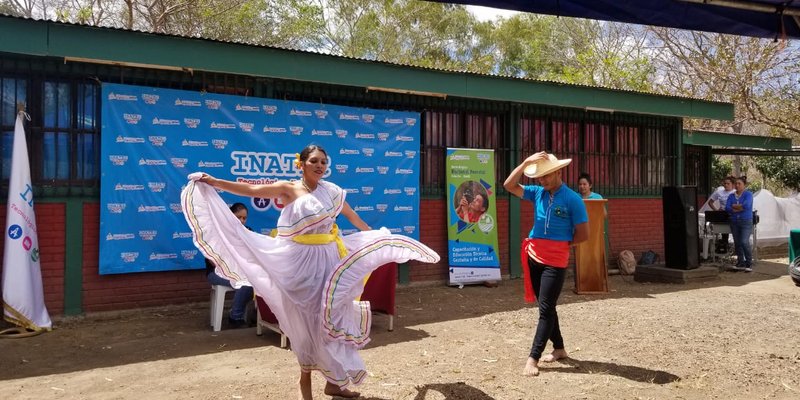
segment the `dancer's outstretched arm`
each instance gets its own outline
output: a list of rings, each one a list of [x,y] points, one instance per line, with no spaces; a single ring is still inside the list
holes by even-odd
[[[372,230],[371,229],[352,208],[347,202],[345,202],[342,209],[341,214],[345,216],[355,227],[362,231]]]
[[[279,181],[269,184],[252,184],[241,182],[235,182],[216,178],[204,172],[198,181],[206,183],[214,187],[230,193],[248,197],[273,198],[279,198],[296,197],[294,192],[296,188],[290,181]]]

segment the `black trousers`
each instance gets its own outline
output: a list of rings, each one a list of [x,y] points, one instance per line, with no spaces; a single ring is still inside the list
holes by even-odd
[[[564,349],[564,341],[560,330],[556,306],[565,280],[566,268],[558,268],[538,263],[529,256],[528,263],[533,289],[539,305],[539,318],[531,350],[530,357],[536,360],[540,359],[548,340],[552,341],[554,349]]]

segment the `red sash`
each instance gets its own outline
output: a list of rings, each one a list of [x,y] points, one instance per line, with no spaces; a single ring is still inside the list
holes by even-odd
[[[532,244],[533,239],[525,238],[522,243],[521,248],[521,264],[523,272],[524,294],[524,298],[525,302],[532,303],[536,301],[536,297],[533,290],[529,267],[528,262],[529,255],[528,251],[528,247]]]

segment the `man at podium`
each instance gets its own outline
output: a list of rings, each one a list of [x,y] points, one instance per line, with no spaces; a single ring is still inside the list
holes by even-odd
[[[505,189],[516,196],[533,202],[534,216],[534,226],[527,239],[523,242],[522,268],[525,278],[526,301],[532,302],[537,296],[539,305],[539,319],[530,354],[523,371],[523,375],[534,376],[539,374],[538,361],[548,362],[567,357],[557,315],[556,306],[564,281],[570,253],[570,247],[586,240],[589,234],[587,222],[588,218],[585,206],[580,196],[562,182],[562,168],[570,163],[571,159],[558,160],[554,155],[543,152],[538,152],[527,158],[511,172],[504,184]],[[522,185],[518,182],[523,174],[529,177],[538,179],[539,185]],[[552,353],[544,357],[542,355],[548,340],[552,341],[554,349]]]

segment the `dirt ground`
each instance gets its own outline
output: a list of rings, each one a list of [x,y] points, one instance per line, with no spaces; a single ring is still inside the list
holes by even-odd
[[[439,286],[399,287],[397,296],[398,314],[393,332],[387,332],[388,317],[375,315],[372,342],[362,351],[370,376],[359,388],[363,400],[408,399],[420,400],[463,399],[800,399],[800,289],[788,278],[785,258],[759,262],[755,273],[724,272],[717,281],[691,284],[642,284],[624,276],[610,276],[608,295],[575,295],[569,282],[559,304],[560,321],[571,358],[546,367],[538,378],[520,376],[528,352],[538,311],[522,301],[522,280],[503,281],[499,287],[468,286],[462,289]],[[296,399],[297,365],[291,352],[278,347],[279,337],[271,332],[257,337],[253,328],[212,332],[208,326],[208,304],[190,305],[102,314],[58,321],[56,330],[33,338],[0,340],[0,397],[6,399]],[[314,374],[315,398],[324,399],[322,376]]]

